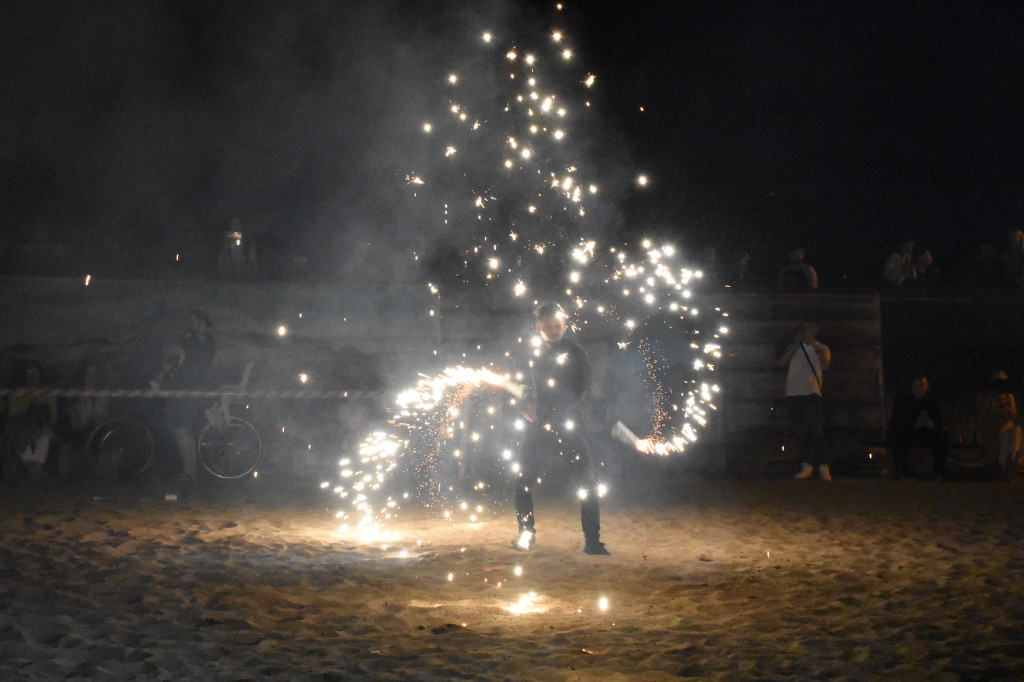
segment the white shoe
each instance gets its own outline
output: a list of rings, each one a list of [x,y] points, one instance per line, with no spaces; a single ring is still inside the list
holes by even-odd
[[[807,479],[811,477],[813,473],[813,468],[810,464],[805,462],[806,463],[802,463],[802,468],[800,472],[793,477],[799,479]]]
[[[824,464],[819,466],[819,476],[822,481],[833,481],[830,473],[829,466]]]

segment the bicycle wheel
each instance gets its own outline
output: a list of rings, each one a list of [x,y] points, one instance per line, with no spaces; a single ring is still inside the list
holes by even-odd
[[[206,425],[200,434],[198,442],[198,457],[204,468],[213,475],[220,478],[238,478],[253,472],[262,460],[262,443],[258,432],[250,423],[237,417],[232,417],[230,423],[225,428],[218,428],[210,424]]]
[[[141,421],[133,417],[118,417],[102,423],[94,429],[87,440],[86,449],[87,458],[97,477],[107,480],[118,479],[133,479],[139,476],[151,465],[155,452],[155,439],[150,429]]]

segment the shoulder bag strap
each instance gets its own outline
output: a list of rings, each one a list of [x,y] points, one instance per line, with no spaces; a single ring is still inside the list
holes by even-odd
[[[816,369],[807,352],[804,344],[801,340],[800,345],[801,349],[811,369],[820,390],[821,388],[821,380]]]

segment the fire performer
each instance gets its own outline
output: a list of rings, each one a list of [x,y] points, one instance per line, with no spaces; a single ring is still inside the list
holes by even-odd
[[[532,386],[523,415],[529,423],[520,453],[520,471],[515,483],[514,497],[519,534],[512,546],[518,550],[529,550],[535,543],[535,521],[532,488],[539,483],[546,467],[554,456],[566,458],[572,482],[577,490],[581,501],[581,521],[585,539],[584,552],[591,555],[610,555],[600,539],[600,519],[598,486],[592,471],[582,420],[582,401],[588,385],[590,372],[585,353],[580,346],[565,336],[567,330],[566,313],[557,303],[545,303],[535,309],[536,328],[541,340],[532,357]]]

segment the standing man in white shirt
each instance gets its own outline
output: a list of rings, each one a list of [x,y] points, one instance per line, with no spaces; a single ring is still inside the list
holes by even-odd
[[[788,367],[784,393],[797,436],[799,453],[803,458],[801,471],[794,477],[804,480],[812,476],[816,467],[822,480],[831,481],[828,452],[824,431],[822,400],[823,371],[829,367],[831,362],[831,353],[829,347],[818,340],[819,326],[814,322],[806,321],[801,323],[796,336],[777,361],[778,367]]]

